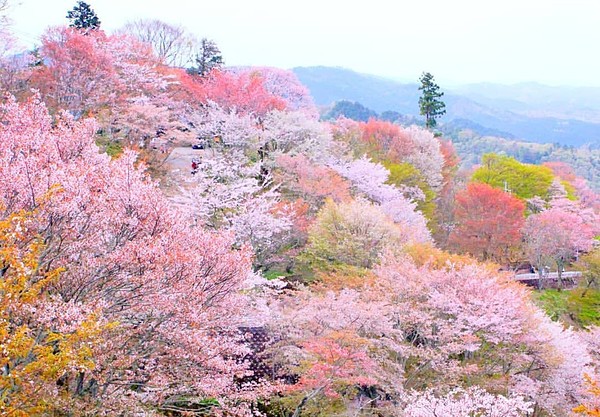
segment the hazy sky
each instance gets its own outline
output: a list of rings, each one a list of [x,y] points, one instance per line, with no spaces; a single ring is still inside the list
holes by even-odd
[[[433,73],[438,83],[444,85],[485,81],[508,83],[535,81],[552,85],[600,85],[600,0],[368,0],[364,1],[312,0],[293,1],[273,0],[88,0],[101,20],[103,29],[110,32],[128,21],[140,18],[157,18],[173,24],[180,24],[199,36],[213,39],[219,45],[227,65],[261,65],[285,68],[316,65],[339,66],[362,72],[416,82],[422,70]],[[66,24],[65,14],[75,5],[76,0],[8,0],[14,5],[11,12],[15,32],[29,44],[35,41],[47,26]]]

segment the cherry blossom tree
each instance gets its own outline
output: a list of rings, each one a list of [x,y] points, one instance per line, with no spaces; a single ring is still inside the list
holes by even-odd
[[[550,199],[550,200],[567,198],[568,193],[567,192],[564,185],[558,178],[554,178],[549,188],[548,189],[548,195]]]
[[[421,196],[418,191],[411,188],[402,189],[386,183],[390,172],[382,165],[374,163],[364,156],[363,158],[346,163],[333,160],[328,165],[345,178],[349,180],[356,189],[375,202],[381,205],[382,210],[396,223],[409,234],[414,242],[425,242],[431,239],[430,234],[426,226],[426,220],[422,214],[416,210],[416,204],[408,200],[404,195],[406,193],[417,197]]]
[[[278,206],[280,194],[268,175],[261,177],[261,163],[251,164],[239,149],[224,153],[216,152],[211,156],[207,154],[198,162],[198,172],[193,178],[189,178],[187,184],[180,189],[180,195],[173,199],[178,206],[191,208],[193,217],[198,224],[217,230],[226,230],[232,232],[238,245],[251,244],[256,256],[255,263],[257,267],[263,266],[269,257],[282,244],[286,241],[286,236],[292,225],[292,220],[287,208]]]
[[[302,349],[307,341],[342,334],[358,341],[368,359],[365,375],[372,379],[342,394],[344,408],[356,410],[356,404],[368,404],[369,409],[385,415],[394,415],[404,408],[422,416],[436,407],[446,410],[465,408],[498,416],[508,409],[520,416],[534,408],[538,413],[544,410],[552,415],[564,415],[584,399],[583,373],[592,372],[591,359],[585,345],[576,333],[553,322],[532,304],[528,290],[490,268],[474,263],[448,263],[440,268],[433,268],[427,263],[418,267],[407,257],[390,253],[383,256],[373,275],[366,274],[357,281],[347,281],[343,287],[331,287],[332,273],[321,275],[322,284],[281,294],[272,301],[270,308],[272,320],[268,325],[279,341],[273,359],[286,369],[295,369],[301,381],[305,371],[309,376],[319,363],[324,371],[330,369],[326,358],[312,355]],[[293,402],[294,408],[303,398],[327,408],[327,397],[312,394],[324,384],[300,385],[290,388],[303,394]],[[297,368],[308,359],[309,366]]]
[[[416,368],[418,372],[405,383],[408,388],[428,374],[422,370],[444,370],[443,374],[435,374],[437,386],[456,383],[455,378],[469,378],[484,374],[504,375],[508,383],[507,392],[533,399],[537,408],[542,408],[560,415],[566,413],[583,393],[583,373],[590,370],[591,358],[580,338],[573,332],[552,321],[532,304],[527,291],[521,286],[479,265],[467,265],[449,269],[416,271],[399,257],[385,257],[377,272],[382,284],[389,285],[387,292],[396,295],[393,300],[398,321],[408,334],[414,354],[418,354],[421,367]],[[498,379],[494,379],[491,386],[497,389]],[[485,388],[485,383],[479,382],[480,387]],[[526,353],[522,348],[527,345]]]
[[[345,180],[331,168],[313,163],[303,154],[292,156],[285,154],[278,157],[276,161],[277,166],[284,172],[280,174],[285,187],[289,189],[288,193],[292,193],[310,202],[312,207],[320,207],[324,202],[326,198],[330,198],[336,202],[346,202],[350,200],[350,184]]]
[[[483,417],[525,417],[531,415],[533,408],[532,404],[521,397],[517,397],[507,398],[503,396],[490,394],[480,389],[474,388],[469,390],[455,389],[442,397],[435,396],[432,392],[420,393],[415,393],[409,400],[403,415],[407,417],[465,416],[477,415]]]
[[[406,162],[410,163],[414,166],[421,172],[427,183],[434,191],[439,191],[442,184],[442,171],[444,163],[444,157],[440,148],[440,143],[433,135],[430,131],[413,125],[405,129],[411,139],[413,151],[406,159]]]
[[[552,162],[545,162],[543,165],[551,169],[554,174],[565,184],[573,188],[575,196],[579,198],[579,200],[583,207],[594,209],[597,214],[600,210],[600,195],[589,187],[586,180],[576,175],[571,166],[563,162],[550,161]]]
[[[47,63],[34,73],[33,83],[41,92],[50,105],[58,109],[64,109],[79,115],[90,109],[114,104],[118,98],[121,87],[113,65],[113,57],[102,46],[107,37],[102,31],[96,30],[85,33],[72,28],[51,28],[42,37],[41,55]]]
[[[245,375],[245,365],[236,360],[247,351],[239,339],[238,326],[244,319],[245,301],[239,291],[249,273],[251,253],[244,245],[233,251],[233,236],[193,228],[186,220],[191,216],[174,209],[136,163],[136,155],[129,151],[113,161],[93,144],[94,122],[87,120],[77,122],[64,113],[54,127],[44,107],[36,98],[21,106],[12,100],[2,105],[2,128],[0,138],[5,145],[0,150],[0,203],[3,219],[20,210],[36,211],[35,223],[29,226],[43,241],[44,249],[40,257],[42,268],[65,268],[59,279],[51,284],[52,298],[35,312],[39,321],[59,332],[67,332],[73,324],[95,312],[108,322],[118,322],[118,328],[96,347],[95,368],[77,373],[79,392],[85,394],[90,408],[97,404],[106,413],[141,410],[148,405],[168,410],[194,408],[196,399],[217,398],[221,407],[235,406],[237,415],[243,415],[244,404],[255,396],[253,389],[236,383],[236,376]]]
[[[37,315],[36,310],[45,308],[52,298],[50,289],[53,283],[60,278],[61,268],[51,269],[40,263],[45,247],[35,233],[35,213],[20,211],[0,221],[0,295],[0,347],[2,351],[0,362],[3,372],[0,378],[0,389],[3,395],[0,404],[4,413],[15,415],[51,414],[67,412],[71,409],[84,407],[86,402],[78,400],[81,390],[79,375],[92,372],[96,364],[95,357],[98,353],[95,347],[101,344],[104,335],[114,324],[105,322],[94,313],[87,316],[71,317],[70,331],[64,333]]]
[[[307,355],[300,366],[304,369],[298,383],[291,387],[291,390],[305,393],[302,399],[296,407],[292,416],[299,417],[307,402],[320,395],[333,398],[340,397],[343,390],[356,385],[371,385],[375,380],[369,376],[374,368],[373,360],[367,354],[368,345],[360,338],[346,332],[332,332],[326,336],[314,338],[303,343],[303,351]]]
[[[406,128],[389,122],[372,119],[365,123],[359,123],[353,127],[348,126],[344,129],[347,133],[339,135],[343,137],[347,135],[351,138],[358,133],[358,144],[362,144],[366,153],[377,160],[387,160],[395,163],[406,162],[411,164],[417,168],[430,187],[435,191],[439,191],[442,184],[442,169],[444,162],[444,158],[440,149],[440,144],[430,131],[414,126]],[[338,134],[342,133],[338,129]]]
[[[591,234],[596,235],[600,233],[600,216],[593,208],[587,207],[578,200],[574,200],[564,197],[557,197],[559,198],[554,198],[549,201],[549,208],[564,211],[570,213],[580,218],[582,223],[588,228],[591,229]]]
[[[585,207],[592,208],[596,213],[600,213],[600,194],[590,188],[586,180],[578,177],[573,181],[573,185],[576,190],[576,193],[580,200],[581,204]]]
[[[548,162],[544,162],[542,165],[547,167],[551,169],[553,173],[563,181],[573,182],[577,177],[574,171],[570,165],[566,163],[557,161],[550,161]]]
[[[298,375],[298,381],[287,389],[291,402],[290,412],[324,410],[333,402],[342,402],[351,409],[371,408],[380,406],[360,392],[359,387],[370,387],[381,382],[380,374],[395,374],[394,382],[401,383],[401,373],[392,372],[388,366],[385,373],[378,360],[382,357],[372,353],[380,347],[371,335],[395,331],[382,314],[386,306],[372,298],[369,303],[358,290],[345,288],[333,292],[326,287],[313,289],[301,288],[292,293],[285,293],[278,297],[271,297],[269,329],[278,341],[271,350],[273,364],[283,375],[291,373]],[[361,286],[366,282],[363,278]]]
[[[264,78],[266,89],[271,93],[285,100],[286,104],[286,109],[292,111],[301,111],[310,116],[314,119],[318,118],[318,111],[314,103],[309,91],[298,79],[293,71],[270,67],[254,67],[248,71],[258,72]]]
[[[592,244],[593,230],[580,216],[575,213],[556,207],[531,216],[527,219],[524,230],[526,252],[530,260],[541,271],[547,266],[543,263],[545,259],[552,259],[557,269],[559,282],[562,283],[562,273],[566,263],[570,262],[578,253],[589,250]]]
[[[221,144],[228,147],[233,147],[241,149],[250,148],[258,149],[264,141],[262,138],[264,135],[259,127],[257,118],[250,114],[239,113],[234,109],[227,110],[222,108],[216,103],[209,101],[206,106],[204,111],[194,114],[190,119],[195,128],[194,130],[199,138],[203,138],[208,145]]]
[[[330,143],[330,135],[328,129],[314,118],[301,111],[282,111],[274,110],[265,116],[263,120],[264,136],[265,141],[263,146],[265,151],[274,159],[279,154],[292,152],[297,153],[302,153],[313,160],[318,161],[324,161],[328,156],[328,151]]]

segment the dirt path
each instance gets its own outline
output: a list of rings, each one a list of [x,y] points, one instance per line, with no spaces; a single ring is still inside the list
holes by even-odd
[[[167,175],[161,181],[161,187],[168,196],[173,196],[177,194],[180,187],[184,187],[192,182],[193,177],[191,173],[192,169],[191,167],[193,158],[202,158],[206,150],[195,150],[190,147],[177,147],[172,149],[165,161],[163,167]]]
[[[205,151],[203,150],[195,150],[190,147],[176,147],[170,153],[165,162],[165,166],[169,174],[187,175],[191,175],[191,166],[193,158],[201,158]]]

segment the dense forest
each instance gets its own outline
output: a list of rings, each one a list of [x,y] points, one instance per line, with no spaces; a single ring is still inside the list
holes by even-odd
[[[459,119],[449,121],[443,121],[438,128],[443,135],[452,140],[456,152],[461,159],[461,167],[468,168],[478,164],[485,153],[496,153],[513,157],[519,161],[531,164],[541,164],[545,162],[563,162],[569,165],[577,175],[581,176],[587,180],[591,188],[600,190],[600,150],[595,143],[578,146],[566,145],[558,143],[542,143],[530,142],[516,138],[510,133],[486,127],[467,119]],[[378,113],[360,103],[347,100],[339,100],[328,106],[323,107],[321,111],[323,120],[333,120],[342,116],[353,120],[366,122],[371,118],[389,121],[404,125],[424,125],[424,121],[414,116],[403,114],[393,110],[388,110]]]
[[[252,416],[493,417],[598,416],[600,403],[600,196],[567,163],[545,158],[542,164],[524,163],[494,148],[465,170],[457,152],[470,138],[456,142],[393,116],[378,118],[359,106],[346,106],[366,115],[361,122],[335,114],[323,122],[308,90],[291,71],[267,67],[229,68],[214,41],[196,38],[182,28],[151,19],[133,22],[114,33],[106,33],[90,5],[79,1],[63,27],[47,28],[39,46],[29,52],[13,49],[10,25],[2,26],[0,134],[0,414],[10,416]]]

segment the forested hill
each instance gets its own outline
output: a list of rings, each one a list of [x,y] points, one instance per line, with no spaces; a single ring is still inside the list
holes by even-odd
[[[462,125],[467,120],[486,129],[496,130],[518,139],[541,143],[557,143],[569,146],[578,146],[586,144],[596,147],[600,145],[600,100],[593,100],[593,93],[585,89],[563,89],[538,85],[524,84],[507,87],[511,94],[501,93],[506,86],[488,84],[482,89],[476,85],[462,87],[454,92],[445,88],[444,100],[446,104],[447,113],[442,122],[451,122],[456,119],[461,119]],[[303,84],[309,88],[317,105],[328,106],[337,101],[344,100],[356,101],[378,112],[396,111],[406,115],[418,115],[418,101],[419,93],[417,84],[405,84],[389,79],[355,72],[347,69],[328,67],[298,67],[293,70]],[[582,101],[581,105],[576,105],[580,97]]]
[[[71,26],[47,28],[39,47],[20,56],[0,54],[0,375],[0,416],[295,417],[353,416],[358,417],[563,417],[597,408],[600,395],[588,384],[600,378],[600,196],[566,163],[525,164],[502,153],[487,153],[473,170],[463,170],[452,141],[422,126],[374,118],[359,122],[345,117],[323,122],[308,90],[291,71],[266,67],[227,68],[216,44],[159,21],[142,20],[113,33],[105,32],[91,7],[81,0],[70,12]],[[538,285],[534,290],[523,282],[533,267]],[[194,45],[194,66],[183,67],[190,44]],[[180,47],[166,54],[164,36]]]

